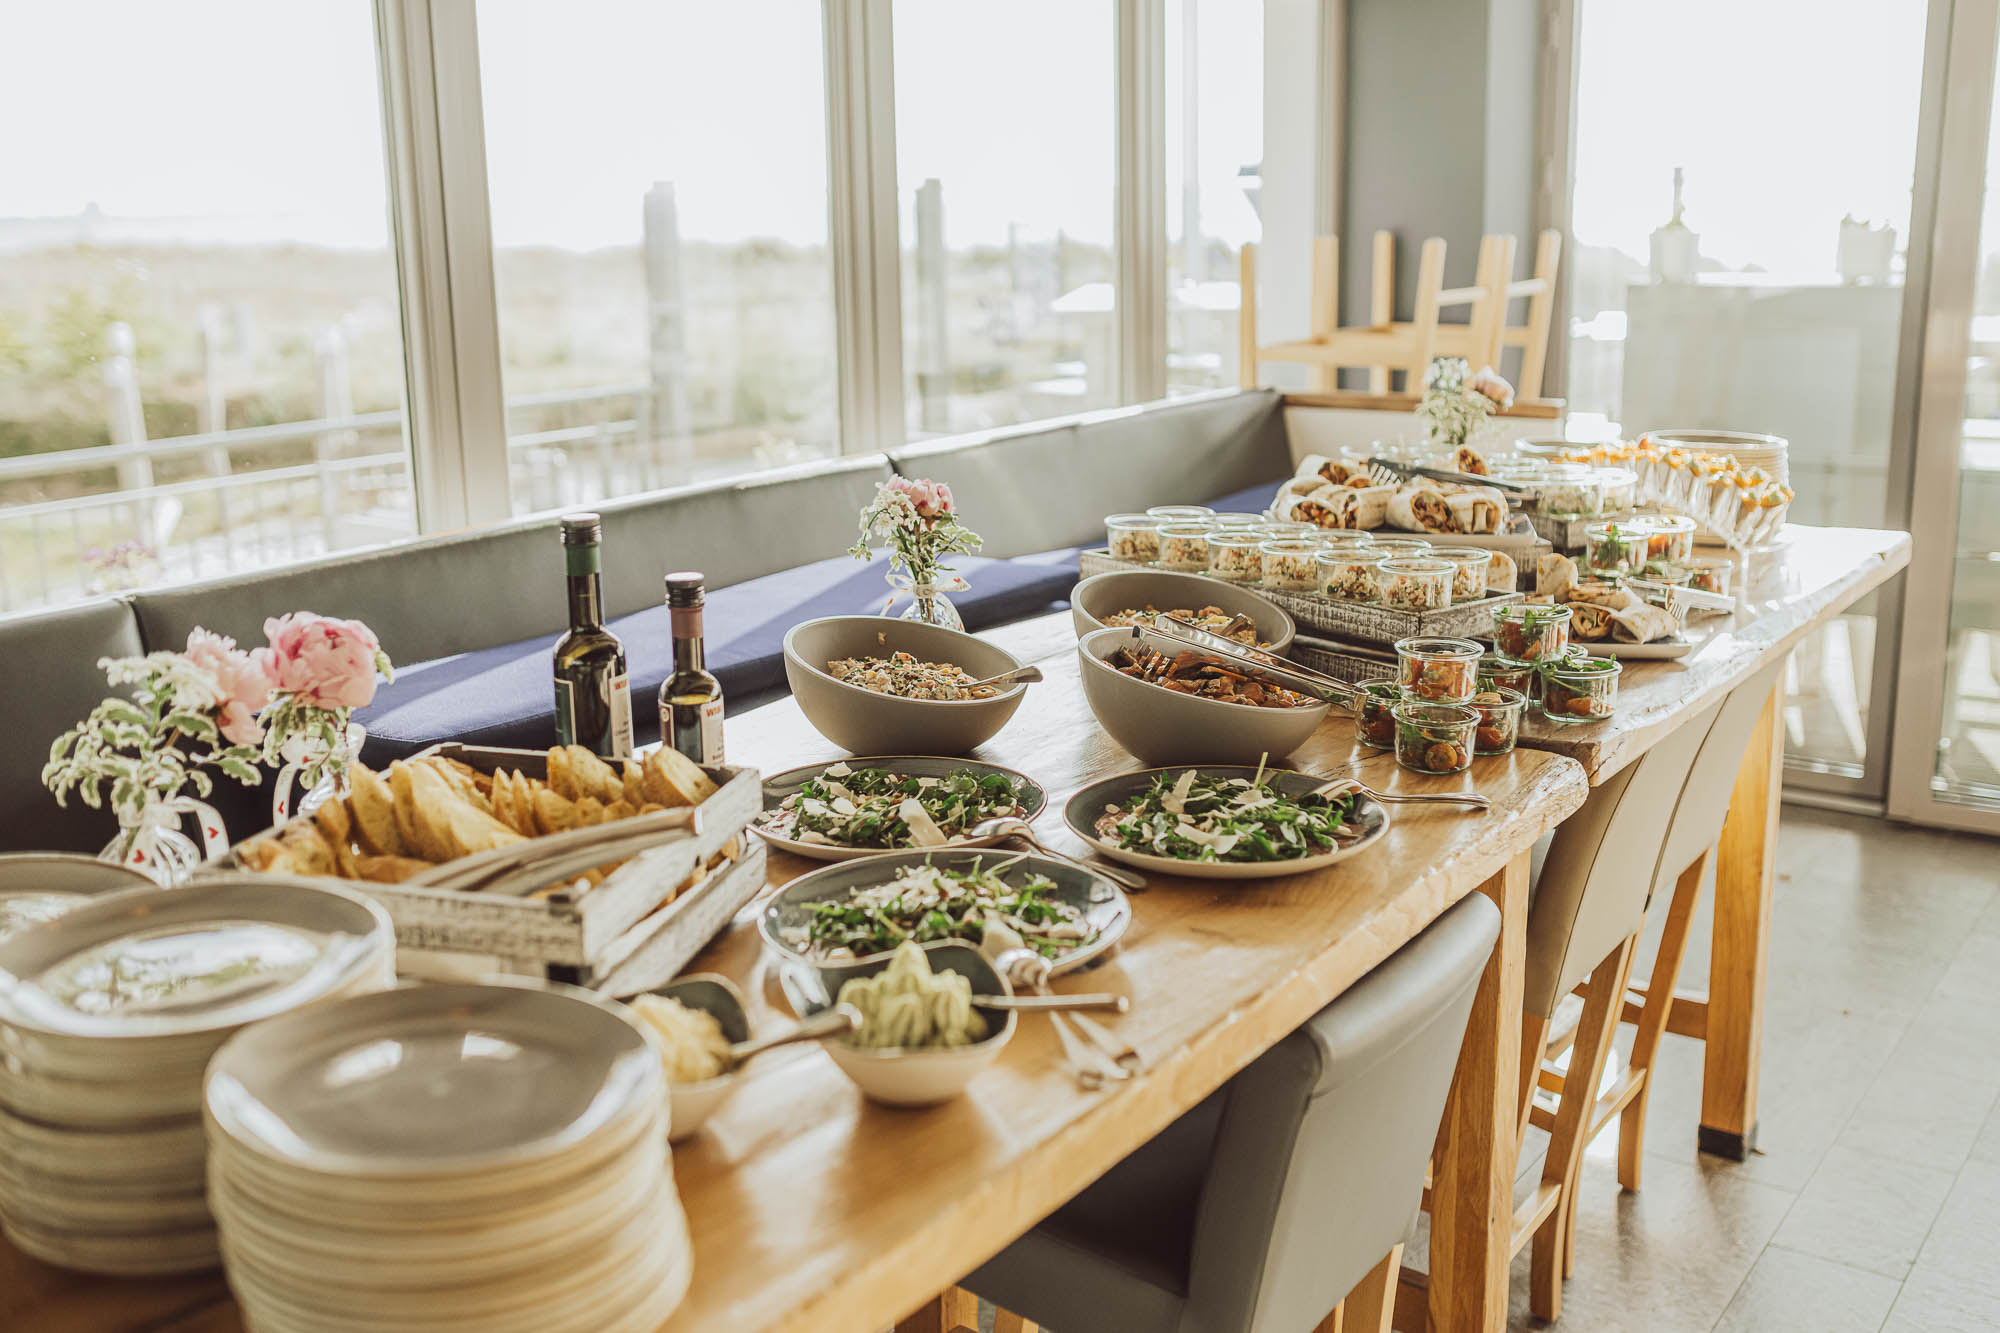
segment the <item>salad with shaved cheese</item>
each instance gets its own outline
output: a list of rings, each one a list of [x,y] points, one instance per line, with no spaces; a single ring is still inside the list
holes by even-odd
[[[1185,861],[1272,862],[1324,855],[1362,838],[1363,830],[1356,821],[1355,795],[1292,797],[1259,770],[1254,778],[1212,776],[1192,769],[1159,774],[1147,790],[1121,804],[1110,804],[1095,823],[1098,835],[1130,851]]]
[[[1025,809],[1019,783],[999,773],[960,769],[941,777],[907,775],[876,768],[855,769],[836,762],[759,818],[759,826],[774,837],[812,844],[887,850],[945,846],[966,836],[974,825],[989,819],[1024,815]]]
[[[980,944],[990,921],[1005,923],[1021,936],[1026,946],[1051,959],[1094,942],[1099,932],[1078,907],[1056,897],[1057,883],[1042,874],[1029,874],[1018,884],[1009,883],[1002,874],[1023,858],[1011,855],[994,863],[981,859],[961,871],[926,863],[898,867],[892,880],[851,889],[846,897],[807,903],[808,922],[782,931],[786,943],[814,957],[830,960],[857,958],[892,950],[907,939],[921,943],[951,939]]]

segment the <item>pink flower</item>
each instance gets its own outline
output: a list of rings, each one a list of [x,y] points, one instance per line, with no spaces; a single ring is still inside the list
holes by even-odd
[[[265,630],[271,646],[263,651],[277,689],[293,695],[300,703],[327,710],[367,706],[375,696],[378,669],[387,661],[373,632],[360,621],[326,617],[310,612],[298,612],[265,621]]]
[[[263,654],[239,651],[234,640],[197,627],[189,634],[184,657],[214,677],[218,689],[217,722],[224,738],[234,745],[254,745],[262,742],[265,732],[255,715],[268,704],[275,683]]]
[[[885,483],[889,488],[907,498],[921,517],[929,519],[940,518],[953,512],[953,501],[949,487],[943,483],[922,479],[896,477]]]
[[[1490,367],[1485,367],[1473,376],[1468,386],[1470,390],[1491,399],[1499,408],[1504,409],[1512,405],[1514,398],[1514,390],[1510,383]]]

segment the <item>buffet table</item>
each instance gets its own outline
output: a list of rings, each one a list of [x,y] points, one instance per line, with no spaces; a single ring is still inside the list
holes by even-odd
[[[960,1101],[920,1112],[872,1106],[818,1051],[794,1049],[755,1062],[731,1100],[673,1159],[695,1242],[695,1283],[668,1330],[876,1330],[921,1309],[944,1330],[963,1316],[931,1298],[1069,1198],[1382,961],[1461,896],[1484,891],[1503,909],[1503,932],[1478,994],[1446,1117],[1432,1198],[1429,1303],[1435,1328],[1498,1330],[1506,1316],[1529,848],[1583,803],[1588,788],[1902,567],[1909,553],[1904,534],[1802,530],[1747,588],[1755,616],[1740,611],[1697,653],[1681,661],[1628,665],[1617,718],[1559,733],[1530,727],[1514,755],[1476,760],[1471,773],[1442,779],[1399,770],[1391,757],[1357,749],[1351,721],[1337,712],[1289,762],[1306,772],[1350,772],[1387,791],[1479,790],[1494,802],[1490,813],[1397,805],[1390,836],[1369,852],[1319,874],[1237,883],[1159,878],[1135,900],[1133,929],[1103,963],[1057,986],[1129,994],[1132,1012],[1109,1022],[1143,1057],[1137,1076],[1090,1093],[1079,1089],[1046,1022],[1027,1022],[1003,1057]],[[1703,1112],[1711,1126],[1746,1137],[1754,1122],[1756,1036],[1769,908],[1781,697],[1771,700],[1740,782],[1719,876],[1714,994],[1705,1012],[1710,1082],[1740,1119]],[[221,1277],[119,1282],[49,1269],[0,1246],[0,1328],[31,1330],[147,1329],[207,1333],[237,1327]],[[989,636],[1048,673],[1012,722],[978,755],[1034,774],[1056,805],[1081,784],[1134,765],[1095,725],[1080,693],[1068,614],[1029,621]],[[839,755],[786,700],[731,720],[730,758],[771,771]],[[786,1016],[746,911],[694,966],[734,976],[750,997],[752,1025],[767,1028]],[[813,867],[773,854],[772,885]],[[1069,853],[1082,847],[1046,818],[1042,836]]]

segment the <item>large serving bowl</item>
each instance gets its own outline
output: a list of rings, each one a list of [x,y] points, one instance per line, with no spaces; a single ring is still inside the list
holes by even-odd
[[[1256,623],[1259,640],[1281,655],[1287,651],[1295,634],[1295,622],[1283,609],[1250,588],[1199,575],[1165,571],[1129,570],[1096,574],[1077,583],[1070,597],[1072,616],[1079,638],[1106,627],[1103,617],[1150,606],[1163,611],[1214,606],[1229,614],[1248,614]]]
[[[923,661],[954,664],[981,680],[1023,665],[1004,651],[972,635],[940,627],[883,617],[841,616],[811,620],[794,627],[783,640],[787,680],[804,715],[823,736],[855,754],[955,755],[967,752],[997,734],[1018,708],[1027,686],[1019,683],[989,698],[960,701],[917,700],[882,694],[837,680],[826,669],[829,662],[854,657],[884,657],[901,650]]]
[[[1120,647],[1153,648],[1172,656],[1186,649],[1185,643],[1136,627],[1098,630],[1080,640],[1077,651],[1084,694],[1096,719],[1115,741],[1148,765],[1219,764],[1255,765],[1263,760],[1276,765],[1309,738],[1325,718],[1331,704],[1323,702],[1292,709],[1263,708],[1183,694],[1121,674],[1108,660]]]
[[[0,939],[24,926],[53,918],[103,893],[158,887],[149,877],[122,864],[79,854],[48,852],[0,854]]]

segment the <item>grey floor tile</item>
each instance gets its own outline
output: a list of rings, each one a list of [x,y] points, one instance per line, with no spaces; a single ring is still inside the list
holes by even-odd
[[[1910,1021],[1891,1057],[1893,1067],[2000,1084],[2000,1005],[1952,994],[1936,993]]]
[[[1897,1298],[1900,1284],[1896,1279],[1790,1250],[1774,1244],[1765,1249],[1715,1328],[1715,1333],[1876,1333]]]
[[[1820,1258],[1901,1279],[1916,1259],[1953,1184],[1954,1174],[1837,1147],[1829,1151],[1773,1238],[1778,1245]]]
[[[1920,1263],[1905,1281],[1892,1312],[1883,1327],[1883,1333],[2000,1333],[2000,1284],[1961,1277]]]
[[[1963,1168],[1935,1221],[1917,1262],[1961,1278],[1985,1280],[2000,1294],[2000,1164],[1970,1162]]]
[[[1995,1109],[1991,1112],[1979,1138],[1975,1142],[1970,1154],[1971,1159],[1978,1162],[2000,1163],[2000,1103],[1996,1103]]]
[[[1951,965],[1939,979],[1937,989],[1940,995],[1956,996],[1984,1003],[2000,1003],[2000,935],[1976,933],[1967,935]]]
[[[1836,1147],[1853,1149],[1911,1164],[1955,1171],[1965,1162],[2000,1094],[2000,1084],[1953,1075],[1929,1073],[1904,1066],[1891,1058],[1836,1140]]]

